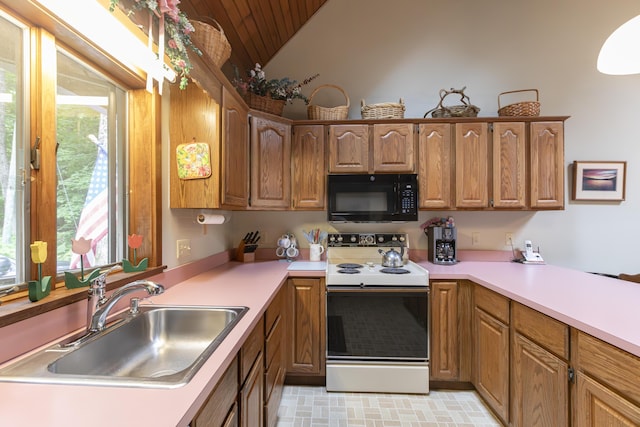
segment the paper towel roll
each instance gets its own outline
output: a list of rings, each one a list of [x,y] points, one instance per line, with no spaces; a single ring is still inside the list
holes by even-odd
[[[199,214],[197,217],[197,223],[200,224],[222,224],[226,222],[226,218],[224,215],[216,214]]]

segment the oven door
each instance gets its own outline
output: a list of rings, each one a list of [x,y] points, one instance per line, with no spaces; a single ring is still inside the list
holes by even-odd
[[[327,312],[327,359],[335,361],[342,360],[381,361],[429,361],[429,342],[428,287],[416,287],[408,288],[390,287],[355,288],[351,287],[328,287],[326,308]]]

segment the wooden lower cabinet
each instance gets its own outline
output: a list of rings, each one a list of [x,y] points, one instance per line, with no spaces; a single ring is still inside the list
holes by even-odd
[[[576,377],[575,396],[573,402],[573,425],[583,427],[609,426],[616,427],[640,425],[640,384],[638,380],[640,376],[640,358],[604,342],[592,336],[580,331],[572,331],[572,347],[575,351],[574,363],[576,370]]]
[[[325,376],[325,342],[326,338],[325,327],[325,282],[323,278],[289,278],[288,283],[288,329],[287,333],[289,345],[287,360],[287,376]]]
[[[570,338],[569,327],[561,322],[516,302],[511,301],[512,350],[512,366],[511,425],[516,426],[549,426],[558,427],[569,426],[569,358]]]
[[[286,349],[288,344],[284,337],[286,328],[286,305],[287,287],[283,286],[267,310],[265,314],[264,379],[264,427],[275,427],[277,420],[277,414],[282,395],[285,375],[285,363]]]
[[[240,391],[239,403],[240,405],[240,425],[243,427],[259,427],[263,425],[263,385],[264,377],[263,354],[260,352]]]
[[[475,286],[474,291],[474,365],[473,382],[478,392],[498,417],[507,425],[509,420],[509,347],[510,343],[509,324],[509,299],[480,286]]]
[[[237,426],[238,369],[238,358],[236,357],[216,386],[204,404],[195,418],[191,421],[191,427],[209,427],[232,426]]]
[[[463,389],[471,387],[472,337],[471,306],[472,284],[465,280],[456,281],[436,280],[430,280],[430,382],[433,389],[450,387]]]
[[[513,376],[512,374],[513,389],[511,401],[512,426],[538,426],[561,427],[569,425],[569,400],[568,363],[521,335],[515,332],[514,336],[512,362]]]

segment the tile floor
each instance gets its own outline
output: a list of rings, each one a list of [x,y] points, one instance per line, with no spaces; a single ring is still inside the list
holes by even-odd
[[[277,427],[350,427],[354,426],[373,427],[495,427],[501,425],[484,405],[475,391],[431,391],[428,396],[363,393],[327,393],[324,387],[314,386],[285,386],[279,411]]]

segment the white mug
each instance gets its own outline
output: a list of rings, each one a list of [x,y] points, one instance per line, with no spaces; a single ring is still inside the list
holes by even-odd
[[[279,247],[288,248],[291,246],[291,240],[288,236],[284,235],[277,242]]]
[[[286,253],[286,248],[279,246],[276,250],[276,255],[279,257],[284,257]]]
[[[290,247],[286,249],[286,253],[287,257],[292,258],[298,257],[299,251],[295,246],[290,246]]]
[[[321,260],[321,256],[324,251],[324,247],[320,244],[311,244],[309,245],[310,251],[309,250],[310,261],[319,261]]]

